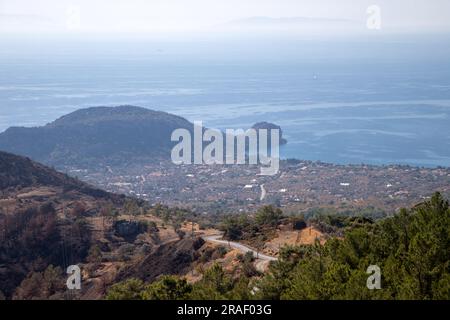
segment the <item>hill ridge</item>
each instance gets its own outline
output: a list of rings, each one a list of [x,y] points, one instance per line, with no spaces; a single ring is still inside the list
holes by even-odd
[[[12,127],[0,134],[0,150],[28,157],[36,161],[59,167],[74,165],[87,165],[100,162],[111,163],[125,163],[133,159],[146,157],[154,159],[161,158],[170,159],[170,151],[174,144],[171,140],[171,134],[175,129],[182,128],[192,130],[193,126],[189,121],[181,117],[165,112],[129,105],[124,105],[116,107],[93,107],[80,109],[61,117],[46,125],[38,127]]]

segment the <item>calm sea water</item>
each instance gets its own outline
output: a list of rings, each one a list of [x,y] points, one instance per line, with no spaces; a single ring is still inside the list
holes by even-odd
[[[174,113],[192,120],[202,120],[205,126],[220,128],[246,128],[259,121],[268,121],[280,124],[289,143],[281,149],[282,156],[338,163],[360,163],[383,164],[396,163],[429,166],[450,166],[450,42],[445,38],[401,41],[387,40],[373,43],[362,40],[354,43],[296,43],[276,48],[269,46],[249,49],[242,46],[236,52],[225,46],[209,46],[186,51],[186,46],[172,46],[161,44],[146,46],[144,52],[137,54],[133,48],[120,50],[99,49],[88,52],[73,50],[52,52],[51,47],[41,51],[30,43],[33,50],[27,51],[27,46],[17,46],[10,50],[0,51],[0,132],[11,126],[34,126],[43,125],[63,115],[80,108],[93,106],[130,104]]]

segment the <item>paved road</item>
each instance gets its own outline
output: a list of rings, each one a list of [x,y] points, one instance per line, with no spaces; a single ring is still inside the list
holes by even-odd
[[[263,260],[268,261],[275,261],[278,259],[277,258],[259,253],[259,254],[253,249],[245,245],[236,242],[223,240],[219,240],[222,238],[222,235],[213,235],[211,236],[202,236],[203,239],[208,242],[217,243],[222,244],[228,246],[228,245],[244,253],[249,252],[253,252],[254,256],[255,257],[259,257],[257,258]]]
[[[261,184],[260,187],[261,190],[260,201],[263,201],[266,195],[266,191],[264,187],[264,184]]]

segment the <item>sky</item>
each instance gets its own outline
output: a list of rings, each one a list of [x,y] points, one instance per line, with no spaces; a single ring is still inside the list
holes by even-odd
[[[0,0],[0,34],[38,34],[97,33],[103,34],[132,33],[188,32],[193,31],[208,32],[231,21],[252,17],[265,17],[278,18],[299,17],[329,19],[344,19],[354,21],[365,25],[368,15],[367,8],[375,4],[380,10],[383,31],[420,32],[436,31],[443,32],[450,32],[450,0],[295,0],[77,0]]]

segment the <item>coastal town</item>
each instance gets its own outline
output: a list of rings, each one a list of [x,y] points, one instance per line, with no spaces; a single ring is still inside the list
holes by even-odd
[[[364,211],[371,215],[384,215],[394,213],[401,208],[414,205],[426,199],[435,191],[450,195],[450,168],[425,168],[396,165],[377,166],[367,165],[340,165],[318,162],[294,160],[283,160],[280,165],[280,172],[274,176],[260,176],[258,166],[219,165],[176,165],[165,162],[116,167],[102,166],[94,168],[65,168],[67,173],[91,184],[111,192],[120,193],[137,197],[148,201],[152,204],[160,203],[172,206],[185,207],[201,213],[253,212],[262,205],[271,204],[282,207],[285,212],[302,212],[306,214],[319,210],[332,210],[342,213],[348,213]]]

